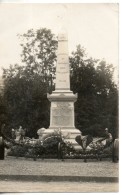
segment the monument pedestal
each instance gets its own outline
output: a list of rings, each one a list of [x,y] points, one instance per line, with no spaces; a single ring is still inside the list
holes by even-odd
[[[81,146],[79,145],[78,144],[75,140],[76,136],[81,134],[79,130],[75,128],[63,128],[61,127],[60,129],[63,136],[64,136],[64,140],[71,143],[75,149],[81,149]],[[44,136],[48,134],[55,132],[54,131],[59,129],[59,127],[57,128],[53,128],[45,129],[45,132],[43,134]]]
[[[56,130],[60,129],[62,134],[63,135],[65,140],[71,142],[74,146],[79,144],[75,141],[75,137],[78,135],[80,135],[80,131],[79,130],[75,128],[74,119],[74,103],[77,99],[77,94],[74,94],[69,90],[62,92],[63,91],[59,91],[55,90],[51,95],[49,94],[48,93],[47,97],[51,103],[50,116],[50,125],[49,129],[46,129],[44,133],[44,134],[48,134],[54,132],[54,130]]]

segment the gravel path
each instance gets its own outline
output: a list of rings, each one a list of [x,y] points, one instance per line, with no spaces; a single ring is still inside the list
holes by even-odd
[[[116,183],[100,183],[92,182],[88,183],[76,182],[55,182],[19,182],[13,181],[15,182],[9,181],[1,181],[0,184],[0,192],[88,192],[103,192],[118,192],[118,184]]]
[[[118,163],[113,163],[110,161],[100,161],[90,162],[84,163],[83,161],[67,160],[63,161],[53,160],[41,160],[37,161],[21,159],[9,159],[9,158],[2,161],[0,161],[0,175],[54,175],[59,176],[57,175],[63,176],[67,176],[65,175],[72,176],[90,176],[109,177],[118,177]]]

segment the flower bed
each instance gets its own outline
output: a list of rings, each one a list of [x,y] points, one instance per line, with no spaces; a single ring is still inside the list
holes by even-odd
[[[39,140],[31,140],[30,142],[26,141],[21,143],[22,144],[14,145],[13,145],[8,153],[8,156],[23,157],[28,158],[32,158],[35,160],[38,158],[44,159],[44,158],[48,159],[46,158],[70,159],[85,159],[83,160],[90,159],[95,159],[100,160],[103,158],[111,158],[112,156],[112,148],[111,146],[106,148],[102,144],[95,142],[93,142],[89,144],[88,148],[85,150],[82,149],[76,150],[70,142],[66,142],[61,135],[61,134],[55,132],[46,136],[43,141]]]

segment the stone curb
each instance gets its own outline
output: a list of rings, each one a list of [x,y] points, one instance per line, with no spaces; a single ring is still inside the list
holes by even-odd
[[[64,181],[75,182],[101,182],[105,183],[106,182],[117,182],[119,181],[118,177],[104,177],[88,176],[59,176],[51,175],[53,176],[49,175],[0,175],[0,180],[4,180],[7,181],[11,180],[16,181],[14,180],[19,181],[35,181],[33,182],[39,181],[48,182],[52,181],[57,182],[55,181],[60,182],[66,182]]]
[[[62,161],[71,163],[69,162],[80,162],[84,163],[84,159],[76,159],[74,158],[70,159],[66,158],[62,159],[53,158],[55,159],[51,158],[38,158],[34,161],[41,161],[48,162],[57,162]],[[5,159],[5,160],[10,159],[23,160],[32,161],[33,161],[35,160],[32,158],[18,157],[11,156],[7,156]],[[98,160],[94,158],[95,159],[87,159],[87,162],[100,162],[100,160]],[[111,161],[112,162],[111,158],[103,158],[103,161]]]

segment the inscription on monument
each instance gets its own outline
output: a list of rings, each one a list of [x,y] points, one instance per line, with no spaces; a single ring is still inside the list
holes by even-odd
[[[60,69],[65,69],[65,67],[60,67]]]
[[[68,59],[68,57],[65,53],[61,55],[58,55],[58,61],[61,63],[66,63]]]
[[[59,80],[59,82],[66,82],[66,80]]]
[[[59,127],[64,126],[72,126],[72,108],[68,102],[57,102],[57,107],[53,108],[53,113],[52,111],[53,117],[53,126],[61,126]]]

